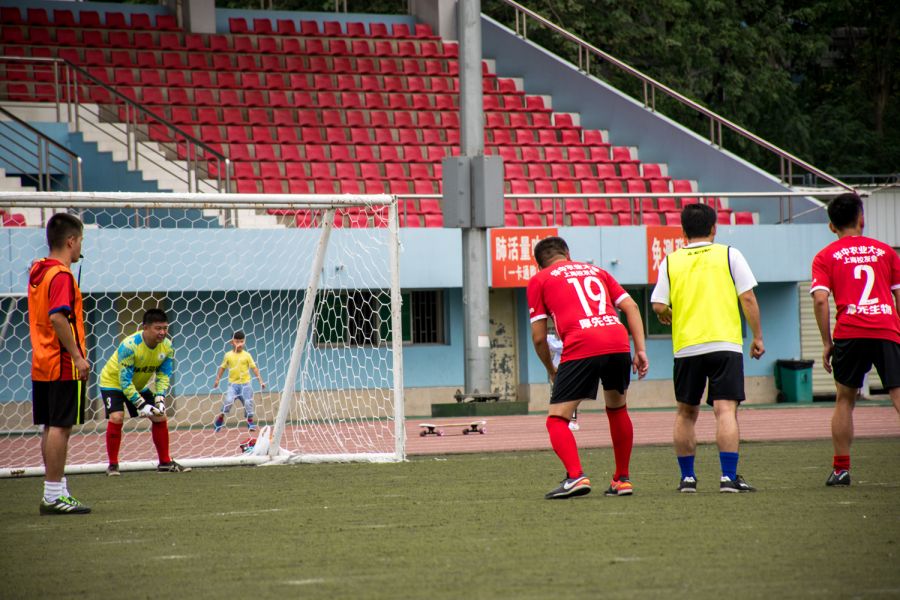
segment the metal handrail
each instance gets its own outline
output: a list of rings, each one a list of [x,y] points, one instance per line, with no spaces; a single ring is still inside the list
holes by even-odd
[[[54,140],[4,108],[0,106],[0,113],[30,133],[34,134],[38,142],[37,149],[38,187],[40,191],[49,191],[50,183],[52,179],[51,172],[50,158],[55,156],[50,152],[49,147],[57,149],[68,157],[69,167],[69,191],[83,191],[82,157]],[[17,142],[10,140],[10,142],[20,146]],[[45,184],[48,189],[44,190]]]
[[[217,169],[216,178],[218,192],[230,191],[231,175],[231,161],[227,156],[215,150],[197,138],[117,90],[93,75],[85,69],[65,59],[44,57],[14,57],[2,56],[0,61],[11,62],[52,64],[54,73],[54,86],[57,120],[61,120],[61,103],[66,103],[67,118],[70,122],[72,118],[71,102],[75,104],[74,119],[76,130],[81,131],[78,107],[86,102],[80,99],[79,76],[105,90],[126,107],[125,140],[123,144],[127,146],[129,162],[133,159],[137,168],[139,159],[137,132],[140,124],[138,118],[143,117],[147,120],[157,122],[175,133],[186,141],[187,183],[189,191],[199,192],[199,180],[197,169],[199,161],[197,157],[198,149],[202,149],[207,155],[215,158],[224,168]],[[63,81],[60,76],[59,69],[60,65],[65,69]],[[153,163],[172,175],[164,165]],[[61,95],[60,88],[64,89],[66,93]]]
[[[779,158],[781,181],[788,184],[793,177],[793,167],[798,166],[830,184],[849,190],[854,189],[847,184],[727,119],[638,70],[610,55],[524,6],[513,0],[500,0],[515,10],[515,33],[527,40],[527,17],[534,19],[538,24],[560,35],[578,46],[579,69],[590,74],[590,60],[592,54],[642,82],[643,86],[643,103],[646,108],[656,113],[656,90],[662,91],[666,95],[710,120],[710,144],[722,148],[722,127],[727,128],[747,140],[773,153]]]

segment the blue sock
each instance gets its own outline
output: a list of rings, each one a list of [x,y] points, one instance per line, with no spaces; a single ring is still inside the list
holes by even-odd
[[[688,456],[678,456],[677,458],[681,472],[682,479],[687,477],[691,477],[695,478],[694,465],[695,455],[690,455]]]
[[[739,453],[735,452],[719,452],[720,459],[720,463],[723,476],[728,477],[732,480],[736,480],[737,467],[739,459]]]

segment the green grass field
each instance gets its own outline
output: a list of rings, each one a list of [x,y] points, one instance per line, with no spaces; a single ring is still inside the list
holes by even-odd
[[[714,447],[702,446],[698,455],[699,494],[677,495],[677,464],[669,447],[636,447],[631,470],[637,493],[628,499],[602,496],[612,462],[611,449],[582,452],[582,459],[596,487],[592,495],[567,501],[545,501],[542,497],[563,474],[551,451],[419,458],[400,465],[312,465],[198,470],[187,474],[128,473],[111,480],[102,475],[75,476],[69,484],[75,494],[95,508],[90,516],[39,517],[37,507],[42,483],[39,478],[0,481],[0,529],[7,548],[2,554],[1,598],[512,598],[595,597],[900,598],[900,439],[858,441],[854,447],[854,486],[845,490],[824,487],[831,454],[830,442],[744,443],[741,471],[761,492],[737,495],[718,493],[718,460]]]

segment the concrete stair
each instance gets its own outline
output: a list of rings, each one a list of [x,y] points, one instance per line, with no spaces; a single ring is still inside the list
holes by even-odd
[[[130,159],[126,142],[126,128],[124,123],[108,120],[117,117],[116,113],[107,107],[94,104],[83,104],[79,114],[79,126],[76,131],[74,120],[67,125],[71,133],[80,132],[85,141],[96,144],[98,151],[109,153],[114,161],[126,163],[128,170],[139,173],[144,181],[155,183],[160,191],[188,193],[187,163],[174,157],[174,149],[146,139],[137,142],[137,159],[132,155]],[[42,104],[11,103],[3,105],[25,121],[56,121],[56,113],[54,105]],[[277,217],[267,214],[265,210],[238,210],[237,222],[241,228],[283,228]],[[199,190],[205,193],[217,193],[216,180],[200,179]],[[220,210],[203,210],[204,216],[218,218],[222,225],[225,220]],[[62,110],[62,118],[66,117],[66,111]]]
[[[20,177],[7,175],[4,169],[0,168],[0,191],[9,192],[21,191],[24,192],[32,192],[36,191],[36,187],[23,185]],[[0,206],[4,210],[9,213],[17,213],[24,214],[27,226],[41,226],[44,221],[41,209],[21,207],[11,208],[8,206]],[[49,213],[45,216],[49,217]]]

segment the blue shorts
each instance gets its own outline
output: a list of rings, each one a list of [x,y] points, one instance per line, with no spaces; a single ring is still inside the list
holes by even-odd
[[[228,413],[233,405],[235,400],[240,400],[248,417],[254,415],[253,390],[251,383],[242,384],[238,383],[229,383],[227,387],[226,398],[222,408],[222,413]]]

